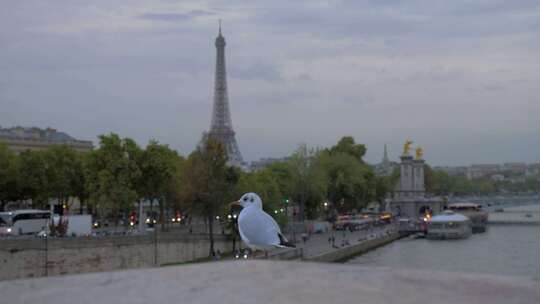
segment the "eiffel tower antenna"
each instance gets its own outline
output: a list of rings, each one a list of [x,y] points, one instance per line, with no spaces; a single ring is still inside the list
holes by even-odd
[[[219,21],[219,34],[215,41],[216,51],[216,66],[215,75],[214,96],[212,116],[210,130],[207,135],[208,137],[216,139],[223,143],[228,155],[228,163],[229,165],[241,167],[244,163],[235,137],[235,133],[233,129],[228,98],[225,57],[225,39],[222,35],[221,30],[221,18]]]

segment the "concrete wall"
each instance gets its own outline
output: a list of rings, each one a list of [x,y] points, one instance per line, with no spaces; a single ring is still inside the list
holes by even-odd
[[[156,236],[140,236],[96,238],[53,239],[5,240],[0,240],[0,280],[91,272],[159,266],[165,264],[189,262],[198,259],[208,257],[209,247],[208,237],[204,235],[190,235],[160,234]],[[232,251],[232,242],[227,240],[224,236],[216,235],[215,248],[223,253]]]

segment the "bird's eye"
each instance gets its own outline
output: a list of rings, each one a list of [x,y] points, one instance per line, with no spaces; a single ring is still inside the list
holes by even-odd
[[[246,197],[245,196],[243,200],[246,201],[249,199]]]

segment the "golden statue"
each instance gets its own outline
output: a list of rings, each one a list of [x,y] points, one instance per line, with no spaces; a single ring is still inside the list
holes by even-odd
[[[403,148],[403,155],[409,155],[409,152],[411,148],[411,146],[413,143],[414,142],[410,140],[406,140],[406,141]]]
[[[421,147],[417,147],[419,148],[416,148],[416,158],[417,160],[422,159],[423,155],[423,149]]]

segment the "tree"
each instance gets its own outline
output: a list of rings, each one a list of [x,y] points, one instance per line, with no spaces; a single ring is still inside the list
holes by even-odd
[[[174,168],[172,171],[173,174],[166,184],[165,187],[164,197],[169,207],[173,209],[175,212],[182,210],[183,206],[182,205],[183,200],[182,196],[183,180],[184,176],[183,174],[186,161],[182,156],[178,155],[171,164]]]
[[[223,201],[223,196],[226,191],[226,168],[227,157],[225,149],[222,143],[212,138],[205,138],[196,150],[188,157],[184,172],[184,197],[185,201],[190,203],[191,210],[205,217],[208,223],[209,231],[210,249],[209,247],[210,256],[214,254],[214,246],[213,225],[215,216],[225,207],[225,201]]]
[[[6,204],[11,201],[17,200],[19,195],[18,191],[17,176],[17,167],[16,158],[14,154],[10,152],[4,144],[0,144],[0,212],[5,210]]]
[[[365,145],[361,144],[356,144],[354,138],[350,136],[345,136],[340,139],[337,144],[329,149],[330,154],[342,153],[350,155],[362,163],[364,163],[363,159],[362,159],[365,154],[367,149],[366,149]]]
[[[346,211],[354,209],[359,209],[363,207],[370,201],[376,197],[376,188],[375,177],[370,167],[359,162],[356,158],[349,154],[333,152],[335,153],[322,153],[319,160],[325,171],[328,178],[328,197],[340,211]]]
[[[78,198],[80,206],[79,213],[83,215],[84,206],[87,205],[87,213],[93,214],[89,207],[88,200],[90,196],[87,185],[89,184],[88,179],[92,176],[90,162],[91,157],[93,152],[86,152],[84,153],[77,153],[73,164],[74,168],[73,175],[71,181],[72,195]]]
[[[124,212],[126,212],[133,208],[133,204],[139,196],[135,187],[137,181],[141,174],[138,165],[137,160],[140,156],[141,151],[134,141],[128,138],[121,139],[118,135],[112,133],[109,135],[99,135],[100,143],[99,149],[90,154],[89,165],[92,168],[87,179],[87,186],[90,194],[90,200],[98,210],[111,216],[116,220]]]
[[[289,189],[289,195],[293,200],[299,204],[299,216],[302,221],[307,214],[310,218],[315,216],[319,207],[326,196],[327,185],[325,173],[316,161],[319,152],[308,150],[307,145],[300,145],[299,147],[291,157],[289,161],[291,176],[291,185]]]
[[[25,200],[29,198],[32,202],[32,208],[45,208],[50,196],[49,186],[47,173],[49,169],[47,161],[45,156],[45,152],[41,151],[34,151],[28,150],[21,153],[18,158],[18,183],[20,187],[20,198]]]
[[[147,146],[145,150],[141,153],[138,162],[141,173],[138,182],[138,188],[140,197],[149,199],[152,203],[155,199],[158,203],[160,212],[159,221],[163,227],[165,222],[164,213],[167,193],[171,194],[170,190],[172,185],[179,186],[173,179],[179,176],[176,171],[180,169],[179,163],[182,161],[176,151],[172,150],[166,145],[161,145],[156,141],[152,140]]]
[[[64,145],[59,145],[57,146],[53,146],[47,149],[44,153],[44,158],[47,168],[46,172],[48,188],[51,197],[57,199],[59,204],[65,204],[68,202],[68,198],[74,195],[73,182],[77,173],[78,168],[76,166],[78,156],[76,151],[69,147]]]

